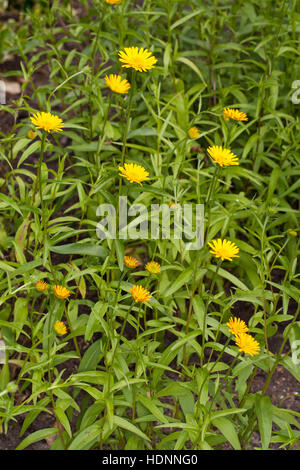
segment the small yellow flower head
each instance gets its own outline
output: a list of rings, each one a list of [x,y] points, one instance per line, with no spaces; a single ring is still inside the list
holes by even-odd
[[[224,148],[221,146],[212,146],[207,149],[207,151],[214,161],[222,167],[224,166],[235,165],[239,165],[238,158],[237,156],[232,153],[229,149]]]
[[[297,236],[297,232],[296,231],[289,228],[288,231],[289,234],[295,237]]]
[[[160,271],[160,264],[154,261],[153,261],[146,263],[145,269],[151,273],[152,274],[158,274]]]
[[[54,328],[56,332],[60,335],[65,335],[67,333],[67,329],[64,323],[60,321],[56,321],[54,325]]]
[[[223,112],[223,115],[224,119],[228,121],[230,119],[238,121],[247,121],[248,119],[247,115],[244,113],[236,109],[225,108]]]
[[[178,205],[172,201],[171,201],[167,204],[169,204],[170,209],[175,210],[176,210],[178,209]]]
[[[231,333],[236,336],[242,333],[246,333],[248,332],[248,328],[245,322],[242,320],[238,318],[231,317],[228,322],[227,325]]]
[[[34,139],[36,137],[36,133],[34,131],[30,129],[27,133],[27,137],[30,139]]]
[[[213,254],[217,257],[221,259],[222,261],[227,260],[232,261],[233,256],[234,257],[238,257],[239,249],[234,243],[228,240],[216,239],[218,240],[214,240],[210,243],[209,241],[208,245],[213,249],[209,252]]]
[[[136,47],[128,47],[123,49],[125,51],[119,51],[119,60],[123,63],[122,67],[131,68],[135,69],[136,71],[143,72],[152,69],[157,61],[157,60],[148,49],[141,48],[140,50]]]
[[[235,340],[240,352],[243,352],[252,356],[258,354],[258,353],[260,349],[259,343],[249,334],[245,333],[241,333],[235,337]]]
[[[66,287],[59,285],[54,285],[53,288],[54,293],[56,296],[57,297],[61,299],[65,299],[69,297],[71,293]]]
[[[108,87],[114,92],[122,94],[124,93],[127,94],[130,88],[130,83],[125,79],[122,80],[122,76],[114,74],[110,74],[109,76],[105,75],[105,80]]]
[[[131,183],[135,182],[141,185],[142,187],[142,182],[150,178],[148,178],[149,173],[145,170],[145,168],[140,165],[132,163],[127,164],[126,162],[123,169],[123,167],[119,167],[120,175],[124,177]]]
[[[152,297],[149,291],[143,287],[139,285],[134,285],[130,290],[131,294],[135,301],[136,302],[148,302],[151,298]]]
[[[137,267],[139,264],[138,260],[136,258],[129,256],[125,256],[124,259],[125,264],[127,267],[132,269]]]
[[[105,2],[112,5],[119,4],[121,3],[121,0],[105,0]]]
[[[200,135],[200,133],[197,127],[192,127],[188,130],[188,134],[190,138],[191,139],[197,139]]]
[[[39,129],[42,129],[48,132],[53,131],[62,131],[63,123],[62,119],[57,116],[50,114],[52,113],[44,112],[39,112],[30,117],[31,122]]]
[[[48,284],[45,282],[41,280],[40,280],[35,283],[35,287],[38,291],[42,292],[48,289]]]

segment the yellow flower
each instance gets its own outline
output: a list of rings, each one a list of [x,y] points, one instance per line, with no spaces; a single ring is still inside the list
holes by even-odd
[[[38,129],[42,129],[48,132],[53,131],[62,131],[63,123],[62,119],[57,116],[50,114],[52,113],[44,112],[39,112],[30,117],[30,118],[32,122]]]
[[[119,4],[121,3],[121,0],[105,0],[105,2],[112,5]]]
[[[30,129],[27,133],[27,137],[30,139],[34,139],[36,137],[36,133],[34,131]]]
[[[235,318],[231,317],[228,322],[227,325],[231,333],[236,336],[237,335],[242,333],[246,333],[248,330],[248,328],[245,322],[242,320],[238,318]]]
[[[235,340],[240,352],[243,352],[252,356],[258,354],[258,353],[260,349],[259,343],[250,335],[246,333],[241,333],[235,337]]]
[[[125,256],[124,259],[125,265],[129,268],[136,268],[139,264],[138,260],[136,258],[129,256]]]
[[[213,249],[209,252],[213,254],[218,258],[221,258],[222,261],[227,260],[232,261],[233,256],[234,257],[238,257],[239,249],[234,243],[228,240],[216,239],[218,240],[214,240],[210,243],[209,241],[208,245]]]
[[[160,264],[154,261],[153,261],[146,263],[145,269],[149,271],[150,273],[155,274],[159,273],[160,271]]]
[[[141,185],[143,185],[141,183],[146,180],[150,178],[148,178],[149,173],[145,170],[145,168],[137,164],[131,163],[127,164],[125,162],[124,167],[119,167],[120,173],[121,171],[120,176],[123,176],[131,183],[135,182]]]
[[[176,210],[178,209],[178,205],[172,201],[171,201],[167,204],[169,204],[170,209],[175,210]]]
[[[65,299],[69,297],[71,293],[66,287],[60,285],[57,285],[53,286],[53,289],[55,296],[61,299]]]
[[[134,285],[130,290],[131,294],[135,301],[136,302],[146,302],[150,300],[152,296],[151,295],[149,291],[143,287],[139,285]]]
[[[41,280],[40,280],[35,283],[35,288],[39,291],[41,292],[47,290],[48,288],[48,284],[45,282]]]
[[[125,79],[122,80],[121,75],[111,74],[109,76],[105,75],[105,80],[108,87],[114,92],[122,94],[123,93],[128,93],[128,92],[130,88],[130,83]]]
[[[296,231],[289,228],[288,231],[289,234],[295,237],[297,236],[297,232]]]
[[[65,335],[67,333],[67,329],[64,323],[60,321],[56,321],[54,325],[54,328],[56,332],[60,335]]]
[[[197,127],[192,127],[188,130],[188,134],[191,139],[197,139],[200,135],[200,133]]]
[[[247,121],[248,119],[247,115],[245,113],[241,112],[237,109],[224,108],[223,113],[224,119],[228,121],[230,119],[232,119],[238,121]]]
[[[128,47],[123,49],[125,51],[119,51],[119,60],[123,63],[122,67],[131,68],[141,72],[149,70],[153,68],[157,60],[153,55],[152,57],[152,52],[147,49],[141,48],[139,51],[138,47]]]
[[[220,165],[221,167],[225,166],[234,165],[239,165],[238,159],[236,155],[235,155],[228,149],[224,148],[221,146],[212,146],[207,149],[207,151],[214,161]]]

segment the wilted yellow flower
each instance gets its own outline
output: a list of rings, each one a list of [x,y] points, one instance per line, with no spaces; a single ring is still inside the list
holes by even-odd
[[[69,297],[71,293],[66,287],[59,285],[54,285],[53,288],[54,293],[56,296],[57,297],[61,299],[65,299]]]
[[[226,120],[233,119],[231,120],[243,121],[247,121],[248,119],[247,115],[243,112],[241,112],[237,109],[225,108],[223,112],[224,119]]]
[[[47,290],[48,288],[48,284],[45,282],[41,280],[40,280],[35,283],[35,288],[39,291],[41,292]]]
[[[123,63],[122,67],[131,68],[141,72],[149,70],[153,68],[157,60],[153,55],[152,57],[152,52],[147,49],[141,48],[139,51],[138,47],[128,47],[123,49],[125,51],[119,51],[119,60]]]
[[[143,185],[141,183],[146,180],[150,178],[148,178],[149,173],[145,170],[145,168],[140,165],[132,163],[127,164],[126,162],[123,169],[123,167],[119,167],[120,173],[121,171],[120,176],[124,177],[131,183],[135,182],[141,185]]]
[[[60,335],[65,335],[67,333],[67,329],[64,323],[60,321],[56,321],[54,325],[54,328],[56,332]]]
[[[188,134],[191,139],[197,139],[200,135],[200,133],[197,127],[192,127],[188,130]]]
[[[30,129],[27,133],[27,137],[30,139],[34,139],[36,137],[36,133],[34,131]]]
[[[135,301],[136,302],[146,302],[150,300],[152,296],[151,295],[149,291],[143,287],[139,285],[134,285],[130,290],[131,294]]]
[[[105,0],[105,2],[112,5],[119,4],[121,3],[121,0]]]
[[[62,131],[63,123],[62,119],[57,116],[50,114],[52,113],[44,112],[39,112],[30,117],[30,118],[32,122],[38,129],[42,129],[48,132],[53,131]]]
[[[234,165],[239,165],[238,159],[236,155],[235,155],[228,149],[224,148],[221,146],[212,146],[207,149],[207,151],[214,161],[220,165],[221,167],[225,166]]]
[[[221,258],[222,261],[227,260],[232,261],[233,256],[234,257],[238,257],[239,249],[234,243],[228,240],[216,239],[218,240],[214,240],[210,243],[209,241],[208,245],[213,249],[209,252],[213,254],[218,258]]]
[[[136,268],[139,264],[138,260],[136,258],[129,256],[125,256],[124,259],[125,265],[129,268]]]
[[[155,274],[159,273],[160,271],[160,264],[154,261],[151,261],[146,264],[145,269],[149,271],[150,273]]]
[[[114,74],[110,74],[109,76],[105,75],[105,80],[108,87],[114,92],[122,94],[123,93],[128,93],[128,92],[130,88],[130,83],[125,79],[122,80],[122,76]]]
[[[240,352],[243,352],[252,356],[258,354],[258,353],[260,349],[259,343],[249,334],[245,333],[241,333],[235,337],[235,340]]]
[[[245,322],[239,318],[231,317],[227,323],[227,325],[231,333],[236,336],[237,335],[242,333],[246,333],[248,330],[248,328]]]

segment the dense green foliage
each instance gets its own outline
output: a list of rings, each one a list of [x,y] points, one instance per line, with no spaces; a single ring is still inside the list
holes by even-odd
[[[1,80],[21,82],[21,93],[0,106],[1,131],[0,158],[0,336],[6,347],[4,363],[0,367],[0,430],[8,434],[15,420],[22,418],[20,450],[37,441],[54,436],[52,449],[191,449],[249,448],[254,430],[259,432],[261,448],[280,447],[292,449],[300,443],[299,411],[273,405],[266,389],[279,364],[300,381],[300,367],[293,347],[300,338],[298,257],[299,251],[300,122],[295,81],[300,79],[300,6],[296,0],[277,2],[270,0],[228,1],[122,0],[121,5],[109,5],[103,0],[32,2],[0,26]],[[126,195],[130,204],[204,203],[205,217],[204,247],[195,251],[187,251],[181,239],[100,240],[96,232],[99,204],[110,203],[117,209],[119,195]],[[158,60],[153,70],[136,73],[121,67],[117,52],[131,45],[150,49]],[[244,320],[261,349],[255,356],[239,352],[226,323],[232,315]],[[48,133],[36,129],[29,117],[38,112],[48,111],[64,120],[63,132]],[[239,257],[221,262],[214,257],[207,243],[216,238],[229,239],[239,247]],[[149,173],[149,179],[140,186],[120,178],[118,168],[124,160],[142,165]],[[207,154],[207,147],[215,145],[227,147],[240,159],[237,166],[218,167]],[[118,72],[132,84],[128,96],[110,92],[103,77]],[[129,291],[133,284],[141,284],[151,292],[151,302],[134,304]],[[225,107],[236,108],[248,114],[247,122],[226,121],[222,115]],[[27,432],[41,413],[48,413],[51,425],[37,432]],[[261,369],[266,375],[265,387],[254,394],[250,387]],[[66,300],[55,297],[52,285],[65,285],[72,293]],[[132,270],[124,266],[124,254],[138,257],[141,267]],[[150,259],[160,263],[161,271],[153,276],[143,267]],[[65,336],[55,334],[54,322],[63,321],[69,330]],[[44,280],[50,286],[43,293],[34,288],[37,280]],[[188,138],[188,130],[196,125],[200,133],[197,139]],[[5,69],[8,55],[17,59],[14,67]],[[275,334],[281,338],[280,347],[272,347]]]

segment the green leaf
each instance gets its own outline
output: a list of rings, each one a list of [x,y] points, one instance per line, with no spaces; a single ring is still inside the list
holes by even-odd
[[[99,440],[100,432],[101,431],[100,424],[103,422],[99,420],[97,422],[81,431],[74,439],[71,443],[68,448],[68,450],[88,450],[92,447],[93,443],[97,440]]]
[[[266,396],[256,395],[255,408],[256,406],[256,412],[258,420],[258,424],[261,440],[262,445],[262,449],[264,450],[268,449],[271,438],[272,432],[272,410],[273,406],[269,397],[270,396]]]
[[[27,319],[28,313],[28,303],[27,299],[23,298],[17,298],[15,302],[14,309],[14,318],[15,326],[21,330],[22,330],[23,326]],[[16,331],[16,341],[20,335],[20,331]]]
[[[106,257],[108,253],[107,249],[101,246],[97,245],[78,243],[71,243],[73,244],[68,244],[57,246],[52,246],[50,249],[52,252],[60,254],[77,254],[89,256],[94,256],[104,258]]]
[[[114,242],[116,250],[117,258],[120,271],[123,271],[124,267],[124,244],[121,240],[117,239],[115,239]]]
[[[188,268],[183,271],[175,280],[171,282],[169,286],[164,293],[164,297],[169,297],[175,294],[184,284],[189,282],[193,274],[193,268]]]
[[[50,436],[54,435],[58,433],[58,430],[55,428],[47,428],[45,429],[39,430],[31,434],[24,439],[16,448],[16,450],[22,450],[30,445],[34,443],[45,439]]]
[[[143,395],[139,394],[137,398],[143,405],[144,407],[148,409],[159,422],[163,423],[167,423],[169,422],[167,418],[160,410],[157,405],[155,405],[154,401]]]
[[[219,417],[212,420],[212,424],[219,429],[224,436],[228,440],[235,450],[241,450],[241,448],[237,433],[233,424],[229,419],[223,417]]]
[[[130,422],[120,417],[116,416],[115,415],[113,419],[115,425],[128,431],[135,434],[144,439],[148,441],[150,441],[150,440],[146,434],[145,434],[141,431],[134,425]]]
[[[72,432],[70,424],[68,419],[63,409],[58,406],[56,406],[55,409],[55,414],[62,425],[68,434],[71,439],[72,437]]]
[[[102,355],[102,352],[100,348],[101,343],[99,339],[98,341],[94,342],[85,352],[78,369],[78,372],[91,371],[95,369],[99,362]]]

